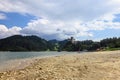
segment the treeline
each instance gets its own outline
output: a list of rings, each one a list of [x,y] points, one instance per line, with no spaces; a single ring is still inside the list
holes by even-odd
[[[104,50],[111,50],[120,49],[120,38],[110,38],[104,39],[99,42],[95,42],[91,40],[79,41],[73,41],[70,39],[62,40],[64,41],[50,40],[48,41],[39,37],[35,36],[29,36],[13,35],[15,36],[8,37],[0,40],[0,51],[89,51]]]
[[[0,40],[0,51],[43,51],[47,50],[48,46],[47,48],[47,41],[43,39],[36,36],[26,36],[16,35],[14,36],[13,36],[3,39]]]
[[[113,37],[115,38],[110,38],[104,39],[99,42],[95,42],[91,40],[79,41],[75,41],[77,42],[72,43],[72,41],[68,40],[70,41],[66,41],[68,42],[63,46],[62,50],[69,51],[94,51],[98,50],[96,51],[103,50],[120,50],[120,38]]]

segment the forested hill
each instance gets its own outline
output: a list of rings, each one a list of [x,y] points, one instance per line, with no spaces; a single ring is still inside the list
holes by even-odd
[[[62,41],[52,40],[48,41],[39,37],[35,36],[27,36],[16,35],[2,39],[0,39],[0,51],[89,51],[104,50],[114,50],[119,49],[120,51],[120,38],[115,38],[117,37],[104,39],[99,42],[95,42],[91,40],[79,41],[75,41],[73,40],[72,42],[72,39],[67,39]]]
[[[47,41],[44,39],[40,38],[36,36],[26,36],[16,35],[14,36],[13,36],[3,39],[0,40],[0,51],[44,51],[48,49],[47,45]]]

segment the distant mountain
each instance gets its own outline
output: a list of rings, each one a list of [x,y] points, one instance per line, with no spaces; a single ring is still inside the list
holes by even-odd
[[[48,42],[44,39],[40,38],[36,36],[27,36],[16,35],[3,39],[0,40],[0,51],[44,51],[48,49]]]
[[[0,39],[0,51],[89,51],[104,50],[120,50],[120,38],[115,38],[117,37],[104,39],[99,42],[95,42],[91,40],[79,41],[75,41],[74,39],[72,40],[73,39],[68,39],[61,41],[56,40],[54,39],[55,40],[50,40],[48,41],[39,37],[35,36],[26,36],[16,35],[2,39]]]
[[[59,41],[55,39],[51,40],[49,40],[48,43],[48,47],[50,51],[58,51],[59,47]]]
[[[54,44],[60,42],[58,40],[54,39],[53,40],[49,40],[50,43]]]

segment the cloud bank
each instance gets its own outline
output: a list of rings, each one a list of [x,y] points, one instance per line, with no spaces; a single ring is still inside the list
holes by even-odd
[[[58,0],[60,1],[52,0],[2,0],[0,3],[0,11],[5,12],[16,12],[22,15],[28,14],[36,16],[37,19],[33,20],[32,20],[23,28],[17,27],[17,24],[15,28],[14,26],[8,29],[5,25],[0,25],[0,33],[4,33],[2,34],[0,34],[0,38],[15,34],[32,35],[36,35],[46,39],[63,39],[73,36],[78,39],[83,36],[89,37],[93,37],[95,35],[92,31],[96,31],[108,29],[120,29],[120,22],[117,22],[113,20],[117,18],[115,15],[118,14],[120,14],[120,1],[116,0],[91,0]],[[4,14],[0,14],[0,19],[4,19],[6,18]]]
[[[13,27],[8,29],[5,25],[0,25],[0,38],[4,38],[9,36],[16,35],[20,34],[20,30],[23,30],[19,27],[17,27],[15,26]]]

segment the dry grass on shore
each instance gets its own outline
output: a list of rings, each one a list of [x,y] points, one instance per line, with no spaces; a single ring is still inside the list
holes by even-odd
[[[16,69],[11,71],[1,72],[0,75],[0,80],[120,80],[120,51],[106,51],[104,52],[95,52],[80,54],[72,54],[59,56],[47,58],[40,59],[36,59],[31,65],[23,69]]]

